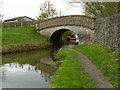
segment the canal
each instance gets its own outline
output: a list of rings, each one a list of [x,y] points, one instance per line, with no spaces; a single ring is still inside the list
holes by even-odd
[[[7,54],[2,56],[2,65],[0,66],[0,70],[2,70],[2,78],[1,76],[0,80],[2,80],[2,88],[50,88],[51,82],[55,73],[57,68],[55,63],[53,61],[50,55],[51,51],[52,50],[44,50],[40,51],[35,51],[25,52],[13,54]]]

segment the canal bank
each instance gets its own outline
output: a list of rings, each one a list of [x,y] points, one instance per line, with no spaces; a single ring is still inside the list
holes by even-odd
[[[4,54],[9,53],[13,53],[22,52],[34,50],[43,49],[49,48],[51,46],[50,41],[48,41],[46,37],[45,37],[40,34],[39,34],[35,31],[35,27],[29,26],[30,27],[26,26],[28,27],[24,27],[10,28],[3,28],[1,32],[2,32],[2,37],[1,35],[2,39],[2,50],[0,50],[1,51],[3,52],[0,52]]]
[[[54,56],[56,62],[58,66],[58,69],[56,73],[52,82],[52,83],[51,87],[54,88],[92,88],[90,87],[94,88],[97,88],[96,82],[87,74],[81,62],[80,63],[80,59],[76,53],[72,51],[66,49],[66,48],[70,48],[73,46],[66,46],[62,48],[61,48],[57,54],[55,56],[55,58]]]
[[[119,81],[118,72],[118,64],[119,60],[117,54],[118,56],[117,52],[112,52],[112,51],[101,46],[101,45],[94,44],[92,45],[83,45],[75,46],[72,50],[70,45],[66,50],[66,47],[64,47],[61,49],[59,51],[55,56],[55,57],[56,62],[58,65],[59,66],[57,71],[52,82],[52,83],[51,87],[54,88],[118,88],[118,79]],[[86,58],[87,56],[87,60]]]

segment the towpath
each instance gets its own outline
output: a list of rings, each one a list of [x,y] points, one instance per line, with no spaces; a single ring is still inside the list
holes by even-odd
[[[80,61],[81,63],[82,61],[83,67],[84,67],[86,72],[97,82],[98,88],[113,88],[112,84],[108,81],[106,77],[101,73],[99,69],[97,69],[97,67],[84,55],[80,52],[76,50],[73,49],[74,46],[71,45],[64,48],[73,52],[79,57]]]

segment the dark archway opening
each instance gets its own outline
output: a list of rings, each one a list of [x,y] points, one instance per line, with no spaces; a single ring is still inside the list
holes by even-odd
[[[62,42],[61,38],[64,32],[65,33],[67,31],[71,31],[67,29],[61,29],[53,33],[50,39],[51,42],[53,47],[59,47],[57,48],[62,47]]]

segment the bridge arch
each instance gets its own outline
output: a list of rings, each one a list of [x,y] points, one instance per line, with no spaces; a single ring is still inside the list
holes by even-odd
[[[68,29],[58,29],[60,30],[55,30],[57,31],[53,32],[50,38],[51,43],[54,45],[59,47],[62,46],[61,42],[61,38],[63,34],[67,31],[71,31]]]
[[[94,18],[89,17],[85,16],[75,15],[71,15],[69,16],[65,16],[49,19],[39,23],[37,29],[38,27],[37,32],[38,32],[45,36],[49,38],[49,39],[54,41],[55,40],[54,37],[56,37],[58,35],[59,38],[63,33],[68,30],[75,32],[79,37],[80,42],[83,43],[87,41],[91,41],[90,40],[94,32],[93,30],[94,28]],[[58,40],[57,38],[56,40]]]

